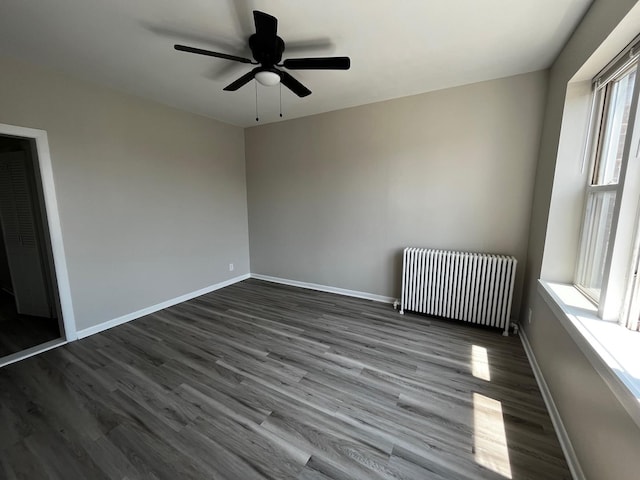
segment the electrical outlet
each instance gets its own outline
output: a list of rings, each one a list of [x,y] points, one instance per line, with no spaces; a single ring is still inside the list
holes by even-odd
[[[530,307],[528,310],[528,322],[530,325],[532,318],[532,310]]]
[[[229,271],[234,271],[234,265],[235,264],[231,263],[229,265]]]

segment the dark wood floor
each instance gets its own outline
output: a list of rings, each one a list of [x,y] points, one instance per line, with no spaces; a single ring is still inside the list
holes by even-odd
[[[102,333],[0,369],[0,478],[121,479],[288,479],[311,480],[342,479],[570,479],[570,474],[519,340],[482,329],[410,315],[401,316],[388,305],[249,280]]]
[[[57,319],[43,318],[18,314],[16,308],[14,298],[4,291],[0,291],[0,358],[57,339],[61,337]]]

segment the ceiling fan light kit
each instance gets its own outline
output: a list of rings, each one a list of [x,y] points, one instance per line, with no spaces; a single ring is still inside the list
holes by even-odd
[[[256,72],[255,77],[256,81],[260,83],[261,85],[266,86],[274,86],[280,83],[280,76],[278,73],[271,71],[264,70]]]
[[[285,42],[277,34],[277,19],[269,14],[255,10],[253,13],[256,32],[249,39],[249,44],[254,60],[233,55],[181,45],[174,45],[176,50],[234,61],[258,66],[225,87],[224,91],[236,91],[254,79],[261,84],[267,86],[273,86],[281,83],[299,97],[304,97],[311,94],[310,90],[282,68],[290,70],[348,70],[350,66],[350,57],[322,57],[286,59],[282,62],[282,56],[285,50]]]

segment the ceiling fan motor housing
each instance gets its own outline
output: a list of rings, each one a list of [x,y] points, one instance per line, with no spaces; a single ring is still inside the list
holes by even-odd
[[[277,36],[273,37],[269,37],[257,34],[252,34],[249,39],[249,45],[255,60],[267,68],[278,64],[281,60],[285,48],[285,44],[281,37]]]

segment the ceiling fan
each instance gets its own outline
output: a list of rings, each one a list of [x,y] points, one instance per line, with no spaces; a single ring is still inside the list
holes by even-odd
[[[225,87],[224,91],[236,91],[254,78],[263,85],[276,85],[280,82],[301,98],[307,96],[312,92],[287,72],[275,67],[282,67],[292,70],[348,70],[350,66],[350,57],[330,57],[294,58],[282,60],[282,56],[285,49],[285,43],[277,34],[277,18],[263,12],[255,10],[253,13],[256,33],[251,35],[249,39],[249,44],[254,60],[233,55],[176,44],[174,48],[180,51],[220,58],[258,66]]]

